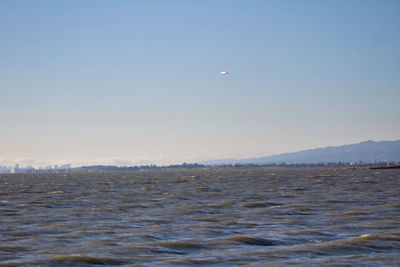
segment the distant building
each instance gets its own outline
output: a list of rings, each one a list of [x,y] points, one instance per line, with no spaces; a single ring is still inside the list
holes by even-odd
[[[10,173],[11,169],[10,167],[4,166],[0,166],[0,173]]]
[[[64,164],[60,166],[60,168],[65,169],[70,169],[71,168],[71,164]]]
[[[14,172],[12,173],[18,173],[22,172],[21,168],[20,168],[19,164],[15,164],[14,168]]]

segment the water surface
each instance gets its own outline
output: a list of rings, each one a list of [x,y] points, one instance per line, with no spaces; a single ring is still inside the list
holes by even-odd
[[[47,265],[79,265],[84,266],[93,264],[147,266],[192,265],[200,264],[211,265],[291,265],[296,264],[309,266],[334,265],[396,266],[400,257],[400,170],[380,170],[337,168],[217,168],[211,169],[146,171],[121,173],[12,174],[0,175],[0,266]]]

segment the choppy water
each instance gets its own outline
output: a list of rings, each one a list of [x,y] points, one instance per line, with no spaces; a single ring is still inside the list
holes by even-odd
[[[358,170],[327,168],[254,168],[240,169],[229,168],[225,169],[210,169],[116,173],[56,174],[24,174],[0,176],[0,265],[12,266],[29,265],[88,265],[92,264],[154,266],[207,264],[205,265],[286,265],[297,264],[305,266],[320,265],[336,265],[395,266],[400,260],[400,170]]]

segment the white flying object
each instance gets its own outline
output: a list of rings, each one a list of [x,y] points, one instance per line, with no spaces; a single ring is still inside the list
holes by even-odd
[[[226,71],[222,71],[221,70],[220,75],[227,75],[229,73]]]

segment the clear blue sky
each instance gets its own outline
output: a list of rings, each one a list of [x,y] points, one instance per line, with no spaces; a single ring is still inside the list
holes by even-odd
[[[0,163],[33,160],[37,162],[85,162],[114,163],[118,159],[129,162],[148,161],[157,163],[188,162],[207,159],[254,157],[324,146],[346,144],[369,140],[400,140],[400,1],[376,0],[300,1],[166,1],[83,1],[0,0]],[[229,76],[220,76],[219,71],[229,70]]]

